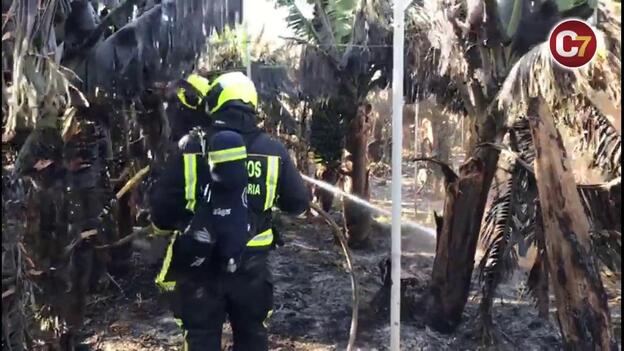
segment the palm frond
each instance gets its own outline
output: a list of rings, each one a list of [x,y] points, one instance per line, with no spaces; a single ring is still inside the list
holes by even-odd
[[[621,44],[620,34],[621,32],[620,19],[611,9],[611,5],[606,2],[600,2],[599,13],[601,20],[597,31],[600,38],[599,43],[599,52],[591,62],[580,69],[568,70],[557,65],[551,58],[547,41],[537,45],[515,63],[500,90],[497,97],[498,108],[505,111],[512,120],[526,115],[529,100],[534,97],[540,96],[544,98],[552,111],[557,111],[564,107],[569,106],[577,111],[588,106],[578,105],[584,101],[570,97],[581,96],[590,99],[598,93],[605,93],[609,99],[616,107],[620,108],[621,88],[620,78],[621,70],[620,50]]]
[[[352,19],[349,13],[353,12],[354,8],[348,8],[352,1],[325,2],[318,0],[312,1],[313,4],[314,14],[312,18],[307,18],[294,0],[283,0],[278,2],[278,5],[286,7],[289,12],[287,19],[288,26],[293,30],[300,40],[311,41],[335,63],[339,63],[339,50],[344,49],[336,44],[346,44],[339,40],[348,38],[350,29],[352,25]]]
[[[518,244],[523,243],[522,253],[526,252],[527,247],[526,243],[530,244],[534,236],[535,201],[536,189],[530,173],[523,167],[517,165],[513,167],[512,177],[507,181],[494,199],[485,217],[480,239],[482,245],[486,248],[485,253],[479,264],[479,279],[488,289],[495,289],[495,286],[489,288],[490,284],[497,284],[496,280],[505,280],[517,266],[517,252],[515,248]]]
[[[593,167],[597,168],[610,178],[621,174],[621,148],[620,131],[606,115],[607,111],[621,109],[620,100],[620,79],[621,65],[619,56],[620,50],[619,19],[612,18],[608,7],[601,5],[601,15],[606,16],[599,27],[601,36],[605,42],[602,55],[598,55],[591,63],[578,70],[567,70],[552,62],[547,42],[536,46],[519,60],[512,68],[497,97],[498,108],[506,110],[511,122],[526,115],[529,99],[541,95],[548,104],[558,122],[571,130],[575,134],[581,136],[582,143],[578,145],[577,151],[593,153]]]
[[[583,142],[581,145],[581,150],[589,150],[593,151],[593,161],[592,166],[596,168],[601,169],[603,173],[611,177],[616,176],[621,176],[621,137],[614,128],[607,118],[594,109],[589,117],[584,120],[583,127]]]
[[[511,246],[522,244],[521,253],[526,252],[527,246],[531,245],[534,235],[533,231],[536,206],[537,193],[533,176],[528,170],[519,165],[513,165],[511,176],[497,193],[485,217],[483,229],[480,236],[482,244],[488,253],[490,246],[504,245]],[[532,163],[535,157],[535,152],[527,119],[520,119],[510,127],[510,138],[512,150],[517,153],[524,162]],[[492,260],[486,254],[480,264],[487,271],[487,260]],[[510,254],[511,250],[507,247],[504,252]],[[498,251],[491,247],[493,253]],[[514,259],[510,256],[507,261]]]
[[[292,29],[294,33],[298,38],[310,40],[314,40],[318,45],[319,41],[319,36],[311,22],[304,14],[294,0],[282,0],[277,2],[279,7],[280,6],[288,8],[288,14],[286,18],[287,26]]]
[[[569,135],[580,140],[575,146],[574,151],[580,153],[591,153],[592,160],[589,166],[600,171],[608,180],[621,175],[621,142],[620,133],[612,121],[608,118],[586,97],[580,96],[570,98],[571,103],[555,111],[553,115],[559,125],[567,130]]]
[[[313,0],[308,2],[313,5],[313,14],[312,18],[307,18],[294,0],[279,0],[278,5],[287,8],[289,12],[288,19],[288,26],[294,30],[297,36],[296,41],[300,41],[305,44],[300,60],[298,74],[302,92],[307,98],[324,98],[335,95],[337,87],[336,76],[341,68],[344,52],[348,52],[351,48],[349,44],[355,23],[355,14],[359,1],[353,0],[327,1]]]
[[[337,23],[333,21],[336,18],[330,18],[328,14],[328,7],[319,0],[314,0],[314,10],[315,16],[313,21],[317,30],[319,42],[323,45],[325,49],[336,48],[336,44],[341,44],[334,35],[335,27],[339,27],[341,23]]]
[[[601,263],[613,272],[621,272],[621,251],[622,247],[621,242],[621,232],[614,230],[591,231],[592,248],[596,256]]]
[[[12,65],[10,86],[2,88],[7,91],[7,102],[8,111],[5,122],[4,139],[9,139],[16,129],[31,129],[38,120],[49,115],[56,116],[59,110],[64,108],[69,103],[71,86],[69,72],[59,66],[60,57],[57,49],[53,21],[59,0],[47,0],[44,7],[39,7],[37,1],[27,0],[18,0],[14,2],[15,16],[10,18],[13,30],[11,40],[3,43],[12,47],[11,57]],[[3,85],[7,83],[3,77]]]
[[[590,225],[593,231],[621,231],[621,179],[619,177],[605,184],[589,185],[583,185],[577,186],[582,203],[590,221]]]
[[[493,279],[493,273],[503,265],[509,267],[509,260],[503,261],[503,255],[511,238],[510,223],[510,212],[513,184],[513,180],[511,177],[502,187],[492,202],[484,220],[483,229],[480,236],[481,245],[486,248],[484,255],[479,264],[479,280],[486,285],[494,283],[492,282],[486,282],[486,279]]]
[[[543,230],[544,230],[543,225],[540,206],[538,205],[536,209],[535,222],[535,239],[537,250],[535,260],[531,269],[526,284],[526,289],[523,294],[524,296],[528,295],[532,296],[539,311],[540,317],[547,319],[549,314],[549,272],[547,266],[547,262],[545,240]]]
[[[522,159],[527,163],[532,164],[536,156],[528,121],[526,118],[522,118],[513,123],[510,129],[510,133],[511,145],[512,150],[520,154]]]
[[[338,106],[336,106],[336,101],[330,99],[325,102],[320,102],[313,108],[313,112],[311,120],[311,133],[310,137],[311,141],[311,148],[315,155],[316,161],[325,165],[331,168],[335,168],[340,165],[344,146],[344,124],[344,120],[340,113]]]
[[[359,6],[359,0],[337,0],[335,1],[328,1],[326,7],[327,5],[326,13],[331,22],[332,26],[333,35],[337,43],[341,44],[345,44],[349,42],[352,32],[352,28],[356,10]]]
[[[481,305],[481,310],[484,318],[489,319],[490,307],[494,298],[498,284],[508,279],[517,267],[518,259],[518,254],[525,255],[528,249],[536,241],[535,224],[537,205],[537,191],[533,174],[516,162],[513,166],[510,177],[497,191],[485,216],[480,235],[481,245],[485,248],[485,252],[479,264],[478,271],[483,294]],[[523,119],[516,122],[510,129],[511,147],[524,162],[532,162],[535,155],[527,119]]]
[[[422,31],[425,35],[430,44],[424,47],[432,47],[435,51],[438,71],[435,73],[439,76],[462,77],[466,77],[468,73],[468,61],[461,42],[464,38],[461,38],[456,31],[454,25],[457,20],[456,14],[463,8],[464,2],[453,0],[445,1],[424,1],[422,6],[417,5],[412,7],[411,15],[412,21],[410,26],[414,31],[418,32]],[[430,70],[429,60],[423,60],[422,63],[428,65],[421,68]],[[429,50],[422,50],[426,53]]]
[[[388,5],[377,0],[367,1],[343,0],[337,2],[314,0],[314,17],[309,21],[313,26],[315,34],[314,46],[305,42],[298,70],[302,93],[308,99],[319,100],[336,97],[339,90],[343,96],[347,95],[356,102],[365,99],[369,91],[377,87],[384,87],[388,84],[387,74],[391,65],[391,52],[388,45],[391,32],[387,23],[388,19],[381,16],[387,13]]]
[[[470,94],[461,89],[473,78],[469,73],[469,66],[467,54],[464,49],[465,40],[456,31],[454,26],[458,12],[464,11],[464,2],[452,0],[446,1],[431,1],[413,2],[407,10],[406,21],[406,47],[407,55],[406,62],[413,87],[408,85],[407,90],[410,100],[417,99],[425,99],[431,95],[435,96],[437,103],[454,112],[469,113],[475,113],[471,109]]]

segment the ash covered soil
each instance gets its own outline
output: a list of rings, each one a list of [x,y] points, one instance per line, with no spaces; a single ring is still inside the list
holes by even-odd
[[[285,221],[283,232],[286,245],[273,252],[271,259],[275,282],[275,307],[270,323],[270,344],[272,350],[345,350],[351,315],[351,285],[341,251],[333,242],[329,227],[317,218]],[[135,266],[130,276],[116,279],[123,291],[113,285],[104,294],[93,296],[89,306],[85,342],[94,350],[181,350],[182,335],[158,294],[152,282],[158,269],[158,265],[147,265],[139,256],[134,255]],[[494,310],[500,343],[491,350],[560,350],[559,335],[553,314],[549,323],[539,319],[530,299],[520,299],[514,282],[505,284],[498,290],[503,302],[496,301]],[[389,342],[389,317],[382,313],[376,313],[371,307],[371,301],[381,285],[379,262],[389,254],[389,229],[378,225],[374,233],[376,250],[354,252],[355,269],[360,283],[360,322],[357,345],[362,350],[387,350]],[[404,322],[401,332],[403,350],[472,350],[483,349],[478,326],[478,300],[471,297],[464,314],[464,321],[458,331],[451,335],[443,335],[430,330],[417,320]],[[415,279],[417,288],[425,288],[431,270],[433,242],[430,238],[416,238],[404,233],[404,247],[418,246],[403,255],[404,268],[403,277]],[[604,282],[608,287],[614,323],[620,329],[620,291],[615,289],[620,282]],[[231,338],[227,328],[223,339]]]
[[[351,316],[351,285],[342,250],[334,242],[330,228],[321,218],[282,219],[281,232],[286,245],[272,252],[271,261],[275,284],[274,311],[269,324],[271,350],[300,350],[305,351],[344,350],[348,339]],[[126,276],[114,278],[120,287],[112,283],[104,293],[92,297],[88,309],[84,340],[91,350],[115,351],[126,350],[181,350],[182,334],[152,282],[160,266],[150,262],[148,255],[135,252],[130,269]],[[526,280],[526,271],[521,270],[508,282],[500,286],[493,310],[496,327],[497,342],[496,346],[484,347],[479,326],[478,305],[478,283],[473,280],[471,297],[466,307],[460,328],[451,335],[440,334],[427,328],[417,315],[403,322],[401,332],[402,350],[561,350],[560,338],[553,309],[549,321],[540,320],[530,297],[521,297],[521,283]],[[390,254],[390,229],[388,224],[376,223],[372,232],[372,248],[353,251],[353,258],[360,287],[360,319],[356,345],[359,350],[389,350],[389,315],[378,310],[372,300],[382,285],[379,263]],[[434,238],[405,228],[403,232],[403,279],[408,279],[414,291],[424,291],[430,276],[435,246]],[[621,335],[621,294],[619,277],[604,275],[604,282],[607,289],[616,335]],[[229,349],[231,334],[226,326],[224,337],[224,349]]]

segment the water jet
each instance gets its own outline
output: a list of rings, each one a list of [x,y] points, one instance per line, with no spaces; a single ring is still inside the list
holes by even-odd
[[[335,186],[326,182],[313,178],[304,174],[301,174],[303,179],[307,182],[348,199],[361,206],[390,218],[392,217],[391,212],[377,206],[355,195],[350,194]],[[403,221],[405,226],[417,233],[422,233],[432,237],[436,237],[436,233],[433,228],[429,228],[411,220],[404,219]]]

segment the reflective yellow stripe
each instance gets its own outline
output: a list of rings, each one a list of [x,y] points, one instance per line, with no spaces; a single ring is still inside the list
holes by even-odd
[[[185,191],[186,209],[194,212],[195,210],[196,199],[195,197],[197,181],[197,171],[196,154],[184,154],[184,165],[185,187]]]
[[[153,235],[160,236],[165,236],[173,233],[173,230],[167,230],[159,228],[153,223],[151,223],[151,232]]]
[[[267,156],[267,165],[266,188],[266,194],[264,208],[265,211],[271,209],[273,206],[276,195],[279,171],[279,156]]]
[[[186,80],[189,84],[193,86],[196,90],[200,99],[203,99],[209,90],[211,86],[209,80],[196,74],[191,74]],[[185,94],[185,89],[180,87],[177,91],[177,95],[182,104],[192,109],[196,109],[197,107],[190,104],[186,101]]]
[[[255,236],[249,241],[248,242],[246,246],[251,247],[255,247],[268,246],[272,244],[273,240],[273,234],[272,229],[269,229]]]
[[[192,74],[185,80],[189,83],[194,87],[196,88],[199,93],[203,96],[205,96],[208,92],[210,88],[210,84],[209,80],[197,74]]]
[[[170,292],[174,290],[176,285],[176,281],[165,281],[166,276],[168,272],[172,257],[173,253],[173,244],[177,236],[177,232],[174,232],[174,234],[171,238],[170,242],[167,248],[166,254],[162,265],[161,270],[155,280],[156,285],[163,291]]]
[[[266,328],[268,328],[268,321],[272,315],[273,314],[273,310],[271,310],[273,309],[269,310],[266,317],[263,322],[263,326]]]
[[[244,159],[247,157],[246,148],[244,146],[239,147],[210,152],[208,153],[209,159],[210,164],[212,165],[225,162],[229,162]]]

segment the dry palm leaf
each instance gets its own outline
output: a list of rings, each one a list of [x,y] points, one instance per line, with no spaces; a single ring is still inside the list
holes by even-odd
[[[608,96],[610,102],[617,108],[621,108],[620,102],[621,94],[621,62],[620,58],[621,50],[621,22],[611,9],[611,5],[601,2],[599,9],[599,14],[602,19],[597,31],[600,38],[597,57],[591,62],[578,70],[567,70],[557,65],[551,58],[547,42],[537,45],[525,55],[513,66],[500,91],[497,98],[498,108],[507,111],[508,115],[512,120],[526,115],[529,100],[534,97],[540,96],[544,98],[552,111],[557,111],[566,106],[573,103],[573,108],[577,111],[588,108],[582,99],[569,99],[580,95],[590,99],[598,93],[603,92]],[[595,106],[599,111],[602,106]]]

